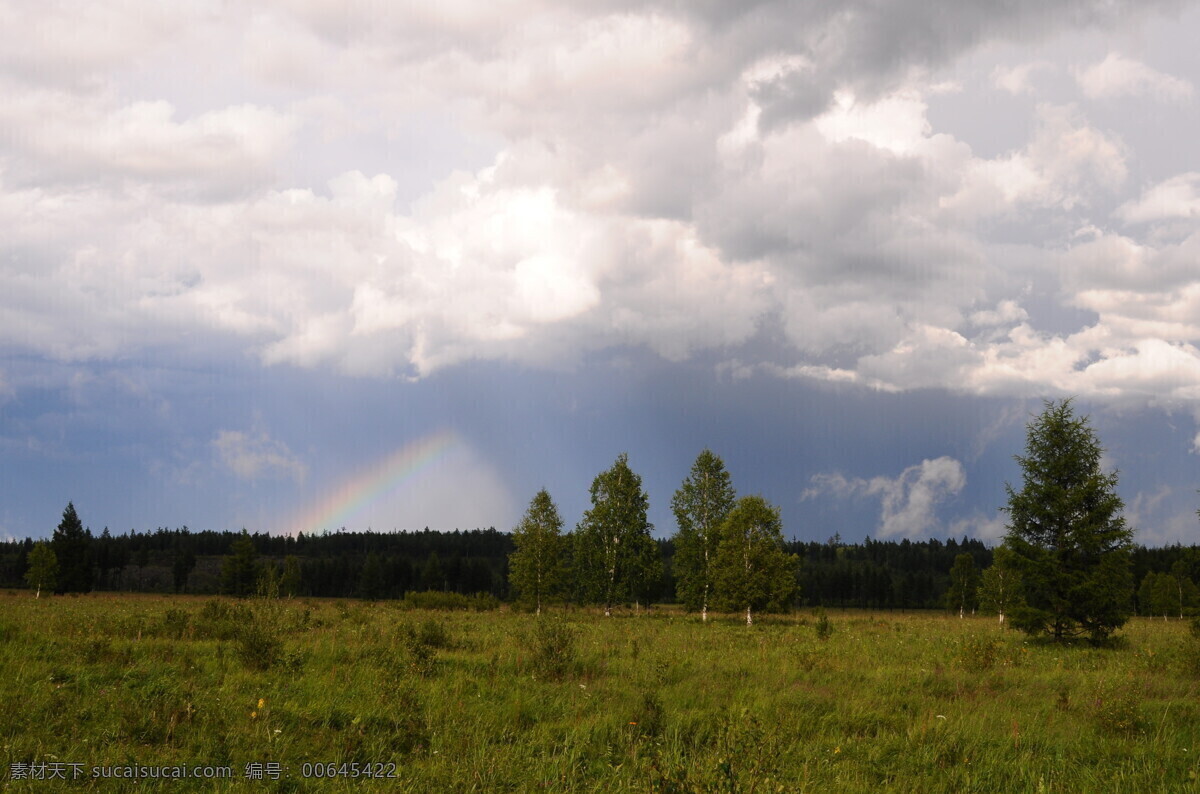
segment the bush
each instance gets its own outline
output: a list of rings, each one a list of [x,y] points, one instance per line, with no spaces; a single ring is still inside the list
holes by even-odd
[[[560,619],[541,618],[536,621],[531,639],[533,668],[536,674],[547,678],[556,679],[563,677],[576,662],[575,630]]]
[[[1141,730],[1141,718],[1140,699],[1132,686],[1128,684],[1122,686],[1104,682],[1096,691],[1090,704],[1091,715],[1098,728],[1105,732],[1117,734],[1132,734]]]
[[[819,609],[817,613],[817,620],[815,625],[815,629],[817,637],[822,640],[828,640],[831,636],[833,632],[833,626],[827,615],[823,609]]]
[[[237,653],[243,664],[251,669],[265,671],[279,663],[283,657],[282,642],[276,633],[257,621],[252,621],[242,627],[237,636]]]
[[[410,671],[424,678],[433,675],[436,670],[437,662],[437,646],[433,643],[437,638],[437,632],[427,630],[424,626],[419,630],[409,625],[400,627],[400,639],[406,655],[406,660]],[[426,625],[431,622],[427,620]]]
[[[190,615],[187,611],[180,609],[168,609],[163,618],[162,629],[163,635],[174,639],[181,639],[187,634],[191,621]]]
[[[992,668],[997,663],[1000,648],[997,640],[978,637],[970,637],[962,644],[956,655],[956,663],[960,668],[969,672],[983,672]]]

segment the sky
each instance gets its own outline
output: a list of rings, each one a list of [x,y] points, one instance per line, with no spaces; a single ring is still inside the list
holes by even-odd
[[[1200,543],[1200,147],[1200,6],[1146,0],[810,2],[451,0],[428,4],[309,0],[60,2],[0,0],[0,538],[48,537],[70,500],[93,532],[182,527],[279,533],[513,527],[539,488],[548,488],[570,530],[588,507],[590,481],[624,452],[643,479],[657,536],[675,532],[669,499],[705,446],[722,456],[740,494],[761,494],[781,509],[785,535],[800,539],[1002,538],[1006,482],[1019,485],[1026,424],[1048,399],[1072,398],[1098,435],[1140,544]]]

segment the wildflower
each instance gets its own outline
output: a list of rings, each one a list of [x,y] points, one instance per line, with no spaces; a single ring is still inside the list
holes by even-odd
[[[257,719],[257,711],[252,711],[250,717],[252,720]]]
[[[840,751],[840,746],[836,746],[834,752],[836,754],[840,754],[841,750]]]
[[[263,709],[265,705],[265,699],[261,698],[258,701],[257,708],[259,709]]]

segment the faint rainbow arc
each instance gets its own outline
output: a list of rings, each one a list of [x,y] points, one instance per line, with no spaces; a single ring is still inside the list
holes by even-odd
[[[441,430],[411,442],[356,474],[338,485],[294,519],[290,528],[293,533],[299,531],[311,533],[344,527],[354,515],[384,496],[394,491],[435,463],[459,445],[458,435],[450,430]]]

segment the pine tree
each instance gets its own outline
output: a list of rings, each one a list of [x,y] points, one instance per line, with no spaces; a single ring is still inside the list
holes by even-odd
[[[677,595],[689,611],[701,611],[702,622],[706,620],[713,587],[712,576],[712,564],[719,538],[718,530],[733,507],[736,496],[730,477],[720,457],[705,448],[698,456],[689,474],[674,495],[671,505],[679,528],[674,540],[675,547],[674,568]]]
[[[1123,502],[1116,493],[1117,474],[1105,474],[1100,470],[1101,447],[1086,417],[1076,417],[1070,399],[1046,402],[1044,411],[1027,426],[1026,455],[1015,457],[1022,470],[1023,482],[1019,492],[1007,483],[1009,525],[1005,543],[1012,551],[1024,585],[1025,603],[1012,611],[1013,625],[1031,634],[1046,632],[1059,641],[1082,633],[1099,642],[1125,623],[1129,616],[1133,587],[1131,568],[1132,533],[1122,516]]]
[[[85,530],[73,504],[69,502],[63,513],[62,520],[53,533],[52,544],[59,567],[56,592],[72,592],[85,593],[91,591],[94,579],[94,565],[91,552],[92,538],[90,532]]]
[[[35,598],[40,598],[41,589],[45,588],[51,590],[55,587],[58,571],[58,562],[54,551],[49,542],[39,540],[33,547],[28,556],[25,577],[26,582],[36,590]]]
[[[537,614],[541,614],[543,603],[561,595],[566,576],[563,551],[564,541],[561,531],[563,524],[556,507],[547,491],[543,488],[533,498],[527,511],[513,533],[514,550],[509,557],[509,581],[519,600],[534,606]]]
[[[724,609],[744,611],[747,625],[752,624],[752,610],[782,609],[789,605],[796,591],[797,556],[785,552],[779,510],[760,496],[748,496],[738,500],[719,530],[720,538],[713,561],[714,600]]]
[[[656,545],[651,535],[652,526],[648,520],[648,499],[641,487],[641,478],[629,468],[626,454],[622,453],[611,468],[596,476],[590,490],[592,507],[586,512],[575,533],[575,567],[586,602],[604,604],[605,616],[611,616],[613,606],[619,602],[641,599],[661,576],[661,563]]]

